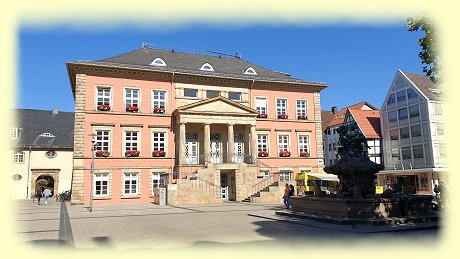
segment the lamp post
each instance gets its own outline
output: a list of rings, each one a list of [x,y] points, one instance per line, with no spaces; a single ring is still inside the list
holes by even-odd
[[[92,212],[93,204],[93,186],[94,168],[94,151],[97,146],[97,143],[95,143],[95,139],[93,138],[91,142],[92,142],[91,151],[92,152],[91,167],[90,172],[91,170],[91,184],[90,201],[90,206],[89,211]]]

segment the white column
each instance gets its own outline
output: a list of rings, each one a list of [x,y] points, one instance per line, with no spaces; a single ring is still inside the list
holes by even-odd
[[[229,163],[233,162],[234,150],[234,129],[233,124],[228,124],[228,138],[227,155],[227,163]]]
[[[185,123],[180,123],[179,143],[179,164],[185,164],[185,154],[186,134]]]
[[[257,144],[257,140],[256,127],[255,125],[251,125],[250,131],[251,137],[251,153],[252,159],[257,159],[258,151]]]
[[[250,154],[250,130],[249,125],[246,125],[244,128],[244,147],[245,161],[247,160],[247,156],[251,155]]]
[[[209,163],[210,161],[210,125],[209,123],[205,123],[204,126],[204,159],[205,163]]]

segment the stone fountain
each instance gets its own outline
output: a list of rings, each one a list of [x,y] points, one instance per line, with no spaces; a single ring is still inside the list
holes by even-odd
[[[335,217],[336,218],[357,218],[361,219],[382,218],[423,215],[428,215],[432,213],[431,204],[432,196],[428,195],[411,195],[403,193],[393,193],[386,191],[383,196],[375,194],[375,185],[376,173],[383,169],[383,165],[377,164],[369,160],[367,153],[368,148],[366,138],[360,131],[356,123],[350,123],[340,127],[338,131],[340,136],[339,141],[341,145],[338,149],[339,160],[333,165],[323,168],[326,173],[337,175],[339,182],[337,189],[337,193],[333,195],[326,195],[317,188],[315,188],[315,195],[299,196],[292,197],[292,210],[296,212],[303,212],[316,215],[325,218]]]

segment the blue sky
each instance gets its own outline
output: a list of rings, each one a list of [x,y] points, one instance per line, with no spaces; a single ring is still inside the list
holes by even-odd
[[[227,53],[240,53],[243,59],[270,69],[289,73],[293,77],[311,81],[325,82],[331,86],[321,92],[321,108],[327,110],[334,106],[342,108],[364,100],[380,108],[397,69],[422,74],[422,65],[417,53],[421,50],[416,41],[424,34],[420,32],[408,32],[404,26],[405,20],[386,26],[348,25],[303,26],[261,25],[218,28],[200,24],[192,24],[186,27],[158,31],[132,27],[99,30],[92,28],[88,31],[66,27],[36,28],[24,27],[18,32],[19,48],[18,79],[19,85],[18,97],[16,108],[40,109],[45,110],[56,108],[62,111],[74,111],[73,99],[64,62],[82,60],[97,60],[130,51],[141,47],[142,42],[148,42],[156,46],[188,51],[197,50],[210,50]]]

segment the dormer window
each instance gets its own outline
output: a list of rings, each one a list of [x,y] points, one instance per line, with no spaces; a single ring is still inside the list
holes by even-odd
[[[19,128],[10,128],[10,139],[15,140],[17,140],[19,135]]]
[[[161,58],[157,58],[155,59],[154,59],[150,65],[159,66],[167,67],[165,66],[167,66],[165,62]]]
[[[202,65],[200,69],[200,70],[209,71],[214,71],[213,67],[208,63],[206,63]]]
[[[54,138],[55,136],[53,134],[49,133],[43,133],[38,136],[43,137],[50,137]]]
[[[247,68],[244,72],[244,74],[257,75],[256,71],[251,67]]]

